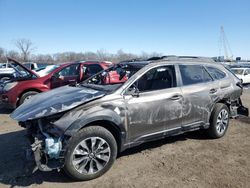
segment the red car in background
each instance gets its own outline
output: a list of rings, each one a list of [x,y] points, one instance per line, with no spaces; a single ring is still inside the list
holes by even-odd
[[[34,95],[43,92],[62,86],[70,84],[75,84],[80,82],[101,71],[113,65],[111,62],[87,61],[83,61],[67,63],[57,65],[49,71],[47,75],[39,78],[39,75],[27,68],[20,63],[13,59],[9,58],[8,59],[9,62],[16,71],[14,74],[14,78],[8,81],[5,81],[0,84],[0,103],[4,103],[4,107],[13,108],[17,107]],[[105,80],[105,82],[110,83],[117,83],[121,82],[117,73],[108,76],[108,79]]]

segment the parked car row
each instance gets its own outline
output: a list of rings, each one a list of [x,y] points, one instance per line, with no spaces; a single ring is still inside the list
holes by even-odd
[[[5,84],[2,88],[2,100],[14,106],[19,106],[10,116],[20,123],[18,124],[27,129],[27,133],[31,143],[31,148],[28,153],[32,153],[38,170],[47,171],[64,169],[67,174],[77,180],[89,180],[101,176],[111,168],[118,154],[126,149],[136,146],[145,142],[200,129],[204,129],[211,138],[219,138],[224,136],[229,126],[229,118],[244,115],[248,116],[248,109],[243,106],[240,99],[243,91],[241,80],[222,65],[206,58],[190,57],[166,57],[127,61],[111,66],[103,62],[79,62],[63,64],[53,70],[46,77],[41,77],[20,65],[27,73],[17,80]],[[44,91],[48,91],[36,95],[24,102],[29,96]],[[30,90],[31,85],[34,89]]]
[[[88,61],[73,62],[56,65],[48,66],[48,68],[43,69],[36,72],[29,69],[20,63],[13,59],[9,58],[8,59],[9,64],[17,70],[16,75],[12,79],[2,82],[0,86],[0,94],[2,103],[7,107],[11,108],[15,108],[31,98],[33,96],[39,93],[43,92],[59,87],[70,84],[76,84],[105,69],[112,65],[108,62]],[[105,80],[105,83],[110,83],[117,82],[118,78],[117,74],[113,74],[109,76],[110,80]]]

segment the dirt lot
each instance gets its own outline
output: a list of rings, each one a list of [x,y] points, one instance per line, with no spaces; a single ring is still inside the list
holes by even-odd
[[[224,138],[215,140],[210,140],[203,134],[196,132],[169,138],[155,142],[148,143],[125,152],[119,157],[110,171],[106,174],[98,179],[86,182],[73,182],[61,172],[51,172],[47,173],[37,172],[33,175],[28,171],[27,164],[24,159],[24,154],[23,149],[28,146],[24,134],[24,130],[18,126],[16,122],[11,120],[9,116],[10,111],[5,110],[0,108],[0,187],[26,186],[57,187],[149,187],[221,187],[250,187],[250,119],[246,118],[242,118],[237,120],[232,120],[227,134]],[[250,108],[250,92],[244,92],[243,99],[244,104]]]

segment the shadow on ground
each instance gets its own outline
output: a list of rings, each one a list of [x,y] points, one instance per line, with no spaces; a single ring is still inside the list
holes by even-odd
[[[43,172],[37,171],[34,173],[31,172],[34,167],[34,163],[26,160],[25,157],[25,150],[30,146],[25,136],[25,130],[21,130],[23,131],[19,131],[3,134],[0,135],[0,151],[1,155],[0,160],[0,183],[7,185],[11,187],[18,186],[28,186],[34,184],[41,184],[44,182],[56,182],[69,183],[73,181],[62,172],[53,171],[51,172]],[[193,132],[191,133],[167,138],[152,142],[146,143],[131,149],[124,151],[119,157],[136,154],[144,150],[156,148],[161,146],[165,144],[169,144],[178,141],[184,141],[188,139],[207,139],[203,133]]]
[[[0,106],[0,114],[8,114],[12,113],[13,110],[5,108],[1,103]]]
[[[250,117],[242,116],[240,117],[238,117],[237,120],[242,122],[250,124]]]
[[[132,155],[148,149],[149,150],[156,148],[163,146],[161,145],[176,143],[174,142],[181,141],[185,141],[189,139],[205,140],[209,139],[205,131],[201,130],[200,131],[196,131],[182,134],[180,135],[168,137],[158,140],[144,143],[140,145],[127,150],[123,152],[118,156],[121,157],[129,155]]]

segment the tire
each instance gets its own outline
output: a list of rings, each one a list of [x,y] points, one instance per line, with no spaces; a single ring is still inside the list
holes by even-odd
[[[211,114],[210,122],[210,126],[208,129],[208,135],[212,138],[217,139],[215,138],[220,138],[224,136],[228,128],[229,124],[229,111],[228,107],[224,104],[220,103],[216,103],[214,108]]]
[[[91,126],[82,129],[75,135],[69,140],[68,146],[66,150],[64,170],[69,176],[76,180],[84,181],[94,179],[102,175],[110,169],[116,159],[117,155],[117,144],[115,139],[113,135],[106,129],[102,127],[98,126]]]
[[[20,106],[22,104],[27,100],[31,99],[29,98],[37,94],[39,93],[35,91],[29,91],[25,93],[21,96],[18,106],[19,105]]]

